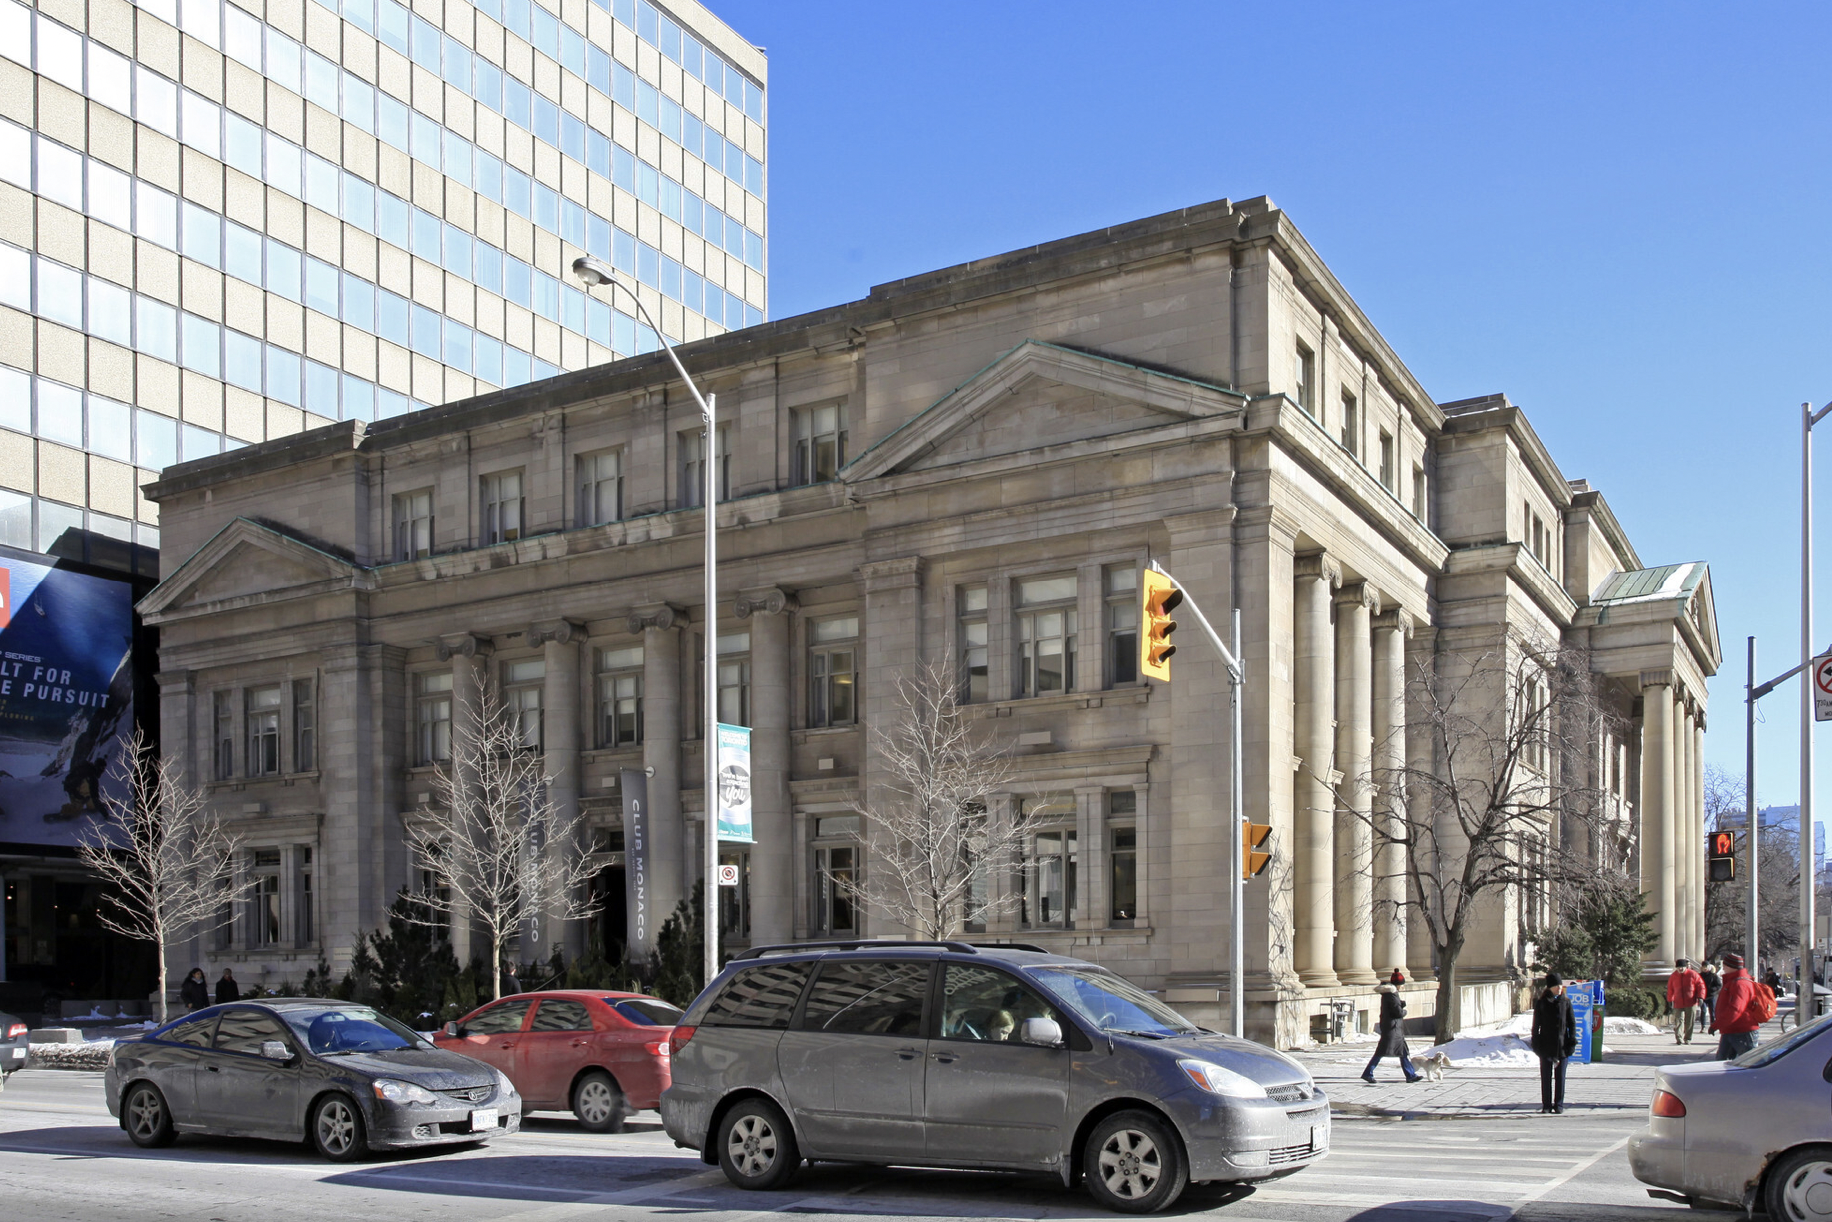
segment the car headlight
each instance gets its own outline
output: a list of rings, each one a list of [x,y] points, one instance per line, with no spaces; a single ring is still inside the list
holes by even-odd
[[[1266,1092],[1262,1085],[1236,1072],[1209,1062],[1194,1060],[1179,1060],[1178,1065],[1197,1086],[1214,1093],[1237,1098],[1266,1098]]]
[[[498,1069],[496,1075],[500,1092],[506,1095],[514,1095],[516,1091],[513,1083],[507,1075]]]
[[[432,1105],[442,1101],[432,1092],[418,1085],[402,1081],[386,1079],[378,1079],[373,1082],[374,1093],[378,1099],[397,1104],[409,1104]]]

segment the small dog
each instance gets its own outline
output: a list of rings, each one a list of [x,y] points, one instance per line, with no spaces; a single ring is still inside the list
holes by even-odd
[[[1413,1059],[1414,1067],[1420,1071],[1430,1080],[1434,1082],[1441,1081],[1445,1071],[1451,1067],[1450,1060],[1445,1053],[1435,1051]]]

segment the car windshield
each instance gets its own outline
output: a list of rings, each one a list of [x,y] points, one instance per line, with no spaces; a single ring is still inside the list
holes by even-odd
[[[1163,1036],[1195,1033],[1198,1029],[1166,1005],[1121,977],[1099,968],[1050,966],[1029,968],[1029,974],[1047,987],[1074,1010],[1101,1030],[1150,1036]]]
[[[682,1011],[666,1002],[650,998],[605,998],[607,1002],[623,1017],[634,1024],[649,1026],[674,1026],[680,1022]]]
[[[341,1007],[333,1009],[284,1012],[285,1021],[302,1039],[313,1054],[322,1055],[414,1049],[426,1049],[434,1047],[402,1024],[371,1009],[360,1007]]]
[[[1773,1063],[1826,1032],[1832,1022],[1832,1015],[1828,1015],[1757,1047],[1735,1058],[1731,1064],[1744,1068],[1758,1068]]]

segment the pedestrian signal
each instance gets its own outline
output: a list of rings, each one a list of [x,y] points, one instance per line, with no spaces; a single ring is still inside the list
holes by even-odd
[[[1242,825],[1242,879],[1250,879],[1259,875],[1265,870],[1271,859],[1270,851],[1260,851],[1260,846],[1266,842],[1272,830],[1271,826],[1247,823]]]
[[[1708,880],[1714,882],[1726,882],[1734,880],[1736,873],[1736,834],[1732,831],[1716,831],[1707,834],[1707,850],[1709,867]]]
[[[1143,572],[1141,621],[1142,625],[1140,670],[1147,676],[1165,681],[1170,681],[1169,659],[1177,649],[1168,639],[1178,626],[1169,614],[1183,601],[1183,594],[1169,577],[1152,569]]]

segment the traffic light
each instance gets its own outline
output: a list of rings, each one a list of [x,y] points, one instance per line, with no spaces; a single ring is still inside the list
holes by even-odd
[[[1178,626],[1169,614],[1183,601],[1183,594],[1169,577],[1152,569],[1146,569],[1143,574],[1140,648],[1141,652],[1140,669],[1144,675],[1166,681],[1170,680],[1169,659],[1177,649],[1168,639]]]
[[[1268,839],[1272,830],[1271,826],[1247,823],[1242,825],[1242,879],[1250,879],[1262,873],[1271,861],[1270,851],[1259,851],[1259,847]]]
[[[1707,834],[1707,852],[1709,863],[1708,880],[1714,882],[1725,882],[1734,880],[1736,873],[1736,835],[1734,831],[1715,831]]]

